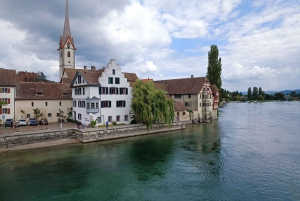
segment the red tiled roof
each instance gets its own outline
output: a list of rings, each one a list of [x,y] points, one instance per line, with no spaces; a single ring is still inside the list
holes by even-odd
[[[59,99],[66,100],[72,100],[72,92],[70,87],[69,84],[59,83],[53,83],[33,82],[21,82],[17,84],[16,95],[16,100],[61,100]]]
[[[211,85],[212,92],[215,97],[216,94],[219,90],[216,85]]]
[[[17,84],[17,77],[16,70],[8,69],[6,69],[0,68],[0,86],[16,86]]]
[[[17,75],[19,83],[20,82],[33,82],[40,78],[40,77],[37,73],[31,72],[29,72],[19,71]]]
[[[143,79],[140,81],[145,82],[153,82],[153,79],[146,78],[148,79]]]
[[[138,78],[136,74],[135,73],[131,73],[123,72],[124,75],[128,82],[135,82]]]
[[[167,85],[167,92],[172,95],[175,94],[199,94],[206,80],[207,81],[209,80],[205,77],[195,77],[193,78],[187,78],[177,79],[165,80],[153,81],[156,83],[160,84]]]
[[[178,101],[174,101],[174,107],[175,111],[186,111],[187,110],[185,106],[180,102]]]

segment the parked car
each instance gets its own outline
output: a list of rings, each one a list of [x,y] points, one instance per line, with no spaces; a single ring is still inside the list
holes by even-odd
[[[39,122],[40,125],[48,125],[48,123],[47,119],[41,119]]]
[[[36,119],[33,118],[29,118],[28,125],[31,126],[37,126],[37,124],[38,124]]]
[[[26,120],[24,119],[21,119],[17,120],[17,125],[20,126],[26,126],[27,124]]]
[[[13,122],[13,119],[6,119],[5,123],[5,127],[11,127],[11,123]]]

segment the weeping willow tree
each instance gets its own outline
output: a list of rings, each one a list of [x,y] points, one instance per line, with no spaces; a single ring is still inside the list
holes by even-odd
[[[174,104],[172,99],[167,97],[165,91],[155,89],[153,82],[142,82],[141,80],[137,80],[134,89],[132,102],[131,107],[134,112],[139,118],[141,120],[146,124],[148,130],[152,127],[152,123],[162,121],[170,125],[170,124],[174,119]]]

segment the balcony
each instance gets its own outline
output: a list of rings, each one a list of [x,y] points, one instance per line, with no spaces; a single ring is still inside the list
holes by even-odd
[[[88,113],[99,113],[99,108],[87,108],[86,111]]]

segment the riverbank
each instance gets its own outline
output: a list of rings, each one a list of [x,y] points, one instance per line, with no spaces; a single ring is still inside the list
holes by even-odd
[[[49,125],[43,129],[39,130],[38,127],[33,128],[34,130],[29,131],[28,128],[22,128],[23,131],[0,134],[0,153],[8,151],[34,148],[59,145],[79,142],[84,143],[123,138],[166,132],[174,130],[181,130],[185,128],[185,124],[191,122],[178,122],[170,124],[170,126],[165,124],[157,125],[153,125],[152,129],[148,131],[145,125],[141,124],[127,125],[114,126],[107,129],[102,127],[92,128],[88,128],[80,129],[76,128],[74,124],[64,124],[65,129],[61,130],[57,130],[57,124]]]
[[[21,145],[12,147],[4,148],[0,148],[0,154],[9,151],[18,150],[29,149],[45,147],[56,146],[67,144],[76,143],[81,143],[76,139],[60,139],[62,140],[49,141],[45,142],[33,143],[34,144]]]

